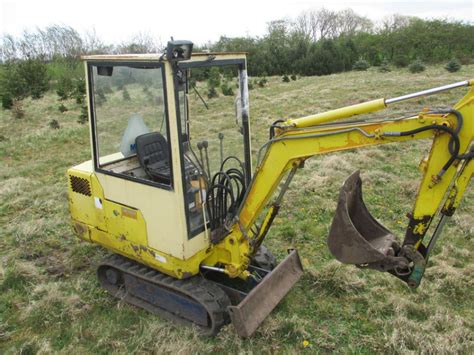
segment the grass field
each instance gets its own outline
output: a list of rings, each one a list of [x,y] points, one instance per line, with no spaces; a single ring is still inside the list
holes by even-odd
[[[414,292],[392,276],[342,265],[332,258],[325,243],[337,199],[340,184],[354,169],[361,169],[366,202],[375,216],[401,238],[416,191],[416,182],[421,176],[416,167],[429,148],[429,141],[423,141],[384,146],[314,158],[299,172],[285,198],[283,207],[265,242],[280,260],[288,247],[298,248],[304,264],[305,275],[250,339],[239,339],[231,326],[226,326],[216,338],[203,338],[193,329],[180,327],[114,299],[99,287],[94,268],[107,253],[103,248],[81,242],[73,236],[68,217],[65,170],[69,167],[90,158],[88,127],[76,122],[81,108],[72,101],[64,102],[70,111],[60,114],[58,97],[52,91],[43,100],[24,100],[25,118],[15,119],[9,111],[0,111],[0,353],[44,353],[57,352],[80,353],[135,352],[176,353],[294,353],[305,351],[312,353],[340,352],[387,353],[470,353],[474,347],[474,244],[474,191],[469,191],[455,216],[449,221],[431,259],[421,287]],[[474,64],[456,73],[448,73],[440,66],[415,75],[403,69],[381,74],[375,69],[365,72],[352,72],[321,77],[306,77],[284,84],[280,78],[270,78],[268,86],[250,91],[253,154],[267,140],[269,124],[279,118],[297,117],[380,97],[389,97],[474,77]],[[399,105],[383,113],[391,117],[426,107],[451,106],[466,93],[465,88]],[[60,129],[52,129],[48,124],[53,118],[59,122]],[[222,97],[210,101],[215,104],[228,98]]]

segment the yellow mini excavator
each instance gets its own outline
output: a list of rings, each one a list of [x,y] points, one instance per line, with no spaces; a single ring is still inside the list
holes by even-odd
[[[329,250],[340,262],[390,273],[414,289],[420,284],[431,252],[448,217],[454,214],[474,172],[474,101],[473,79],[389,99],[379,99],[297,119],[277,120],[270,128],[270,139],[259,149],[255,170],[252,166],[246,53],[192,53],[193,43],[186,41],[170,41],[164,54],[124,55],[96,55],[84,57],[86,74],[92,159],[68,169],[69,206],[75,233],[83,240],[101,245],[114,253],[98,266],[98,281],[110,294],[131,304],[179,322],[196,326],[206,335],[215,335],[224,324],[231,321],[239,335],[249,337],[304,273],[295,249],[277,266],[273,256],[262,244],[279,209],[284,194],[294,174],[311,156],[374,145],[420,139],[432,139],[431,152],[421,163],[422,178],[403,241],[397,241],[396,237],[371,216],[363,202],[359,172],[354,172],[343,184],[328,239]],[[398,102],[464,86],[472,88],[453,108],[426,110],[406,118],[365,120],[343,119],[381,110]],[[236,98],[225,96],[208,104],[199,92],[203,79],[217,72],[239,86]]]

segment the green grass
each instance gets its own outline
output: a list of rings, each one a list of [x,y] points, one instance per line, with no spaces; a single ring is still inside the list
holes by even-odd
[[[377,147],[314,158],[297,174],[266,242],[280,260],[288,247],[298,247],[305,269],[305,275],[250,339],[239,339],[231,326],[226,326],[216,338],[203,338],[193,329],[183,328],[111,298],[98,286],[94,268],[107,253],[104,249],[78,241],[72,233],[68,217],[65,170],[69,167],[90,158],[88,128],[76,122],[81,108],[71,100],[63,103],[69,110],[63,113],[58,112],[59,102],[55,93],[49,93],[42,100],[24,100],[25,118],[15,120],[9,111],[0,111],[0,321],[0,353],[65,352],[82,353],[137,352],[176,353],[295,353],[303,350],[303,340],[309,341],[309,352],[468,353],[474,348],[474,291],[473,282],[474,192],[468,191],[458,212],[449,222],[431,260],[421,287],[413,292],[392,276],[342,265],[333,259],[325,244],[341,183],[354,169],[361,169],[366,202],[375,216],[398,235],[402,236],[420,176],[417,165],[429,148],[429,142],[423,141]],[[384,96],[389,97],[474,77],[474,66],[470,65],[450,74],[441,67],[429,67],[421,74],[412,75],[406,69],[381,74],[376,69],[319,77],[309,77],[283,84],[280,77],[270,78],[268,86],[251,90],[252,148],[254,155],[267,138],[269,125],[276,119],[301,116]],[[415,111],[426,106],[453,105],[463,94],[466,89],[457,89],[444,94],[404,103],[377,116],[398,116],[403,111]],[[221,97],[209,101],[218,108],[233,98]],[[53,131],[48,124],[53,119],[58,120],[61,128]]]

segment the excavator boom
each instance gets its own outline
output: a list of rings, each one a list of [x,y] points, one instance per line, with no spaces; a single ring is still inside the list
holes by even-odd
[[[342,186],[339,201],[328,239],[328,245],[332,254],[341,262],[388,272],[415,288],[420,284],[429,254],[439,236],[444,218],[455,211],[472,175],[474,150],[471,145],[474,137],[474,92],[473,88],[450,110],[424,111],[417,115],[408,118],[344,123],[335,123],[334,121],[383,109],[387,106],[405,100],[474,84],[471,80],[390,99],[380,99],[324,113],[279,123],[272,127],[273,136],[260,150],[257,168],[228,237],[242,242],[238,248],[248,247],[250,254],[261,245],[279,209],[283,195],[297,169],[303,166],[305,160],[313,156],[368,146],[428,138],[434,139],[428,159],[424,160],[422,180],[403,242],[399,242],[394,234],[380,224],[369,212],[362,199],[362,182],[358,172],[353,173]],[[245,317],[233,317],[237,329],[242,328],[242,324],[253,324],[254,320],[250,315],[265,308],[269,314],[274,304],[274,298],[267,308],[264,302],[254,303],[253,309],[246,308]],[[423,239],[439,209],[442,215],[440,224],[428,244],[423,244]],[[270,206],[259,227],[256,221],[286,174],[286,178],[275,201]],[[237,276],[239,269],[234,266],[226,270],[231,275]],[[258,285],[253,292],[258,293]]]

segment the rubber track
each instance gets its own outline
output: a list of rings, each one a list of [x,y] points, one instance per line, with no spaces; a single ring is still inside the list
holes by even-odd
[[[98,277],[101,284],[107,291],[115,297],[155,314],[163,316],[174,321],[182,324],[198,326],[201,334],[211,336],[216,335],[221,327],[229,321],[227,308],[230,304],[229,299],[222,289],[215,284],[205,279],[199,275],[183,280],[176,279],[117,254],[114,254],[104,259],[98,268]],[[149,282],[165,289],[190,298],[197,302],[207,311],[210,323],[209,327],[198,325],[187,319],[179,316],[180,310],[167,310],[153,305],[128,293],[122,284],[120,287],[106,283],[100,275],[100,270],[105,267],[110,267],[141,280]]]

